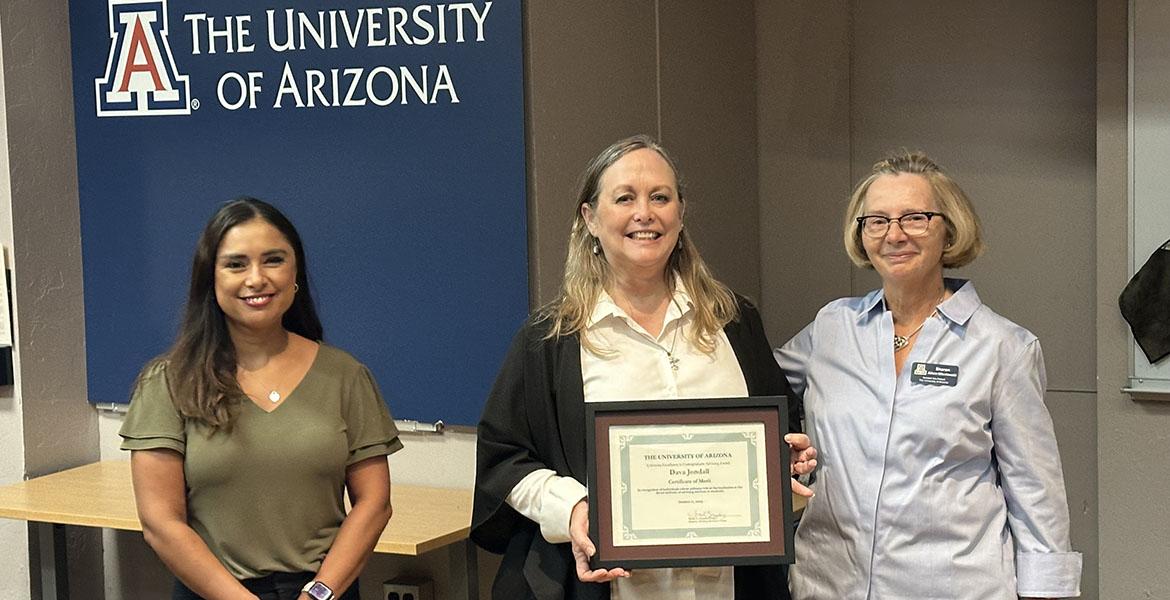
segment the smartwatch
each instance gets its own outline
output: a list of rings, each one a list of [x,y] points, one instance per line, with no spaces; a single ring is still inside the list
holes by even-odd
[[[314,580],[309,582],[302,588],[301,592],[309,595],[314,600],[333,600],[334,594],[330,588],[322,582]]]

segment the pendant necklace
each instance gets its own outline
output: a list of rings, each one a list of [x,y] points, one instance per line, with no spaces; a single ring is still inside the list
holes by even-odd
[[[674,356],[675,347],[678,339],[679,331],[682,327],[682,311],[676,300],[672,296],[672,302],[679,310],[680,314],[679,321],[676,325],[676,329],[674,333],[670,350],[663,349],[667,356],[670,367],[676,374],[679,370],[679,365],[680,359]]]
[[[276,404],[280,402],[283,397],[276,387],[271,387],[265,396],[272,404]],[[260,389],[262,389],[268,386],[264,386]]]
[[[905,336],[902,336],[895,333],[893,337],[893,344],[895,352],[899,351],[909,345],[909,340],[917,334],[924,326],[927,321],[937,313],[937,311],[931,313],[914,331]]]
[[[936,302],[935,309],[920,323],[918,327],[908,334],[904,336],[898,335],[896,332],[893,337],[893,344],[895,352],[899,351],[908,346],[911,338],[918,334],[925,325],[930,319],[938,314],[937,306],[942,302],[945,297],[945,289],[944,296],[940,298],[938,302]]]
[[[280,402],[283,396],[277,389],[273,388],[274,389],[270,389],[264,397],[273,404],[276,404]],[[243,392],[248,396],[255,399],[259,400],[260,396],[254,395],[247,392]]]
[[[276,387],[271,387],[266,395],[268,401],[273,404],[279,403],[283,397]],[[288,346],[288,335],[285,331],[285,340],[283,345],[277,353],[269,357],[269,364],[273,364],[272,361],[274,361],[285,352]],[[274,367],[279,365],[273,365]]]

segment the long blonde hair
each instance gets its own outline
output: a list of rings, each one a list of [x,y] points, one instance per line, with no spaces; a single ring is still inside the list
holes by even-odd
[[[597,155],[588,165],[581,177],[571,229],[561,291],[558,297],[539,311],[538,319],[552,322],[546,338],[580,334],[587,325],[601,291],[612,284],[612,271],[603,253],[593,254],[595,239],[590,233],[581,209],[587,204],[596,211],[600,194],[599,183],[604,172],[628,153],[641,149],[651,149],[663,158],[675,175],[679,201],[684,202],[683,181],[673,160],[664,148],[648,135],[637,135],[616,142]],[[679,244],[669,257],[664,275],[669,286],[673,286],[674,277],[678,277],[693,301],[695,313],[693,327],[687,334],[691,342],[705,352],[713,352],[719,330],[739,316],[735,297],[729,288],[714,278],[684,227],[679,233]],[[580,343],[591,351],[599,351],[585,336],[579,335]]]

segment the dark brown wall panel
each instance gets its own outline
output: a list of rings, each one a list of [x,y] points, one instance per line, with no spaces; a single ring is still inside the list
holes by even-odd
[[[687,1],[660,2],[659,23],[660,36],[661,136],[664,143],[676,156],[688,184],[687,228],[717,277],[739,292],[759,300],[759,240],[756,143],[755,33],[753,0]]]
[[[587,161],[612,142],[635,133],[656,133],[657,116],[656,79],[655,1],[651,0],[612,0],[604,1],[540,0],[525,3],[525,25],[526,131],[529,175],[530,284],[535,306],[553,299],[559,287],[574,206],[577,180]]]

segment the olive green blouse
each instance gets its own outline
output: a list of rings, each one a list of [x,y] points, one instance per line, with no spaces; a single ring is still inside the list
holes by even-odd
[[[247,400],[240,403],[230,431],[213,432],[206,425],[182,418],[172,401],[165,380],[165,365],[160,363],[149,369],[135,390],[128,413],[120,432],[123,450],[168,449],[184,454],[188,522],[232,575],[240,579],[259,577],[275,572],[316,572],[331,546],[345,516],[343,501],[346,467],[364,459],[391,454],[403,447],[393,420],[368,369],[344,351],[323,344],[303,380],[271,414]]]

